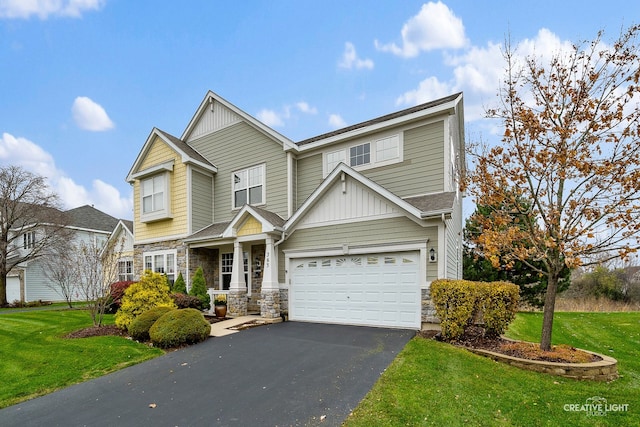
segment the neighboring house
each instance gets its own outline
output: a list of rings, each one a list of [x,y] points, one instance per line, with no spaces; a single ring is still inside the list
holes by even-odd
[[[429,284],[436,278],[460,278],[462,273],[462,197],[458,181],[465,168],[463,98],[460,93],[295,143],[215,94],[209,91],[179,138],[154,127],[130,169],[127,180],[134,188],[134,274],[137,278],[146,269],[164,273],[173,281],[181,271],[189,285],[196,268],[202,267],[211,292],[227,292],[230,315],[260,312],[263,317],[276,318],[285,313],[293,320],[420,329],[421,323],[435,320],[429,297]]]
[[[113,243],[113,249],[118,255],[118,276],[117,281],[134,281],[133,268],[133,246],[134,238],[132,230],[133,230],[133,221],[127,220],[120,220],[111,234],[110,239]]]
[[[9,272],[7,279],[7,302],[19,301],[28,302],[41,300],[46,301],[64,301],[63,296],[57,292],[50,279],[47,275],[47,263],[43,256],[18,265]],[[67,218],[67,230],[72,232],[73,243],[92,243],[99,247],[105,243],[118,223],[117,219],[89,205],[85,205],[64,212]],[[20,241],[23,246],[21,250],[28,251],[30,247],[38,236],[38,230],[32,230],[25,233]],[[80,295],[76,293],[73,299],[77,300],[82,299]]]

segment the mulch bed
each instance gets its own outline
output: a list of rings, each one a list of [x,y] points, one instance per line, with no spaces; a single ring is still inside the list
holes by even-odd
[[[566,345],[553,346],[552,351],[546,352],[541,350],[538,344],[509,340],[499,337],[488,337],[484,335],[484,329],[477,327],[471,327],[466,330],[464,335],[456,340],[446,341],[450,344],[460,347],[467,348],[480,349],[528,360],[537,360],[551,362],[576,363],[594,362],[602,359],[594,355]],[[426,331],[421,331],[417,334],[426,339],[434,339],[440,341],[445,341],[441,336],[439,331],[428,330]]]
[[[94,326],[82,329],[72,332],[65,336],[65,338],[82,338],[100,336],[121,336],[125,337],[128,336],[127,332],[121,329],[114,325],[106,325],[102,326]]]

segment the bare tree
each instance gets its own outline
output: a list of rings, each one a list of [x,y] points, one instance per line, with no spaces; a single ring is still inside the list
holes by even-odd
[[[515,50],[508,46],[505,55],[508,68],[500,96],[501,106],[488,111],[488,117],[501,119],[504,124],[503,143],[487,149],[476,157],[476,166],[470,177],[471,189],[478,205],[494,207],[486,217],[477,217],[480,230],[476,242],[488,258],[496,263],[502,258],[510,266],[519,260],[547,278],[541,345],[542,350],[550,350],[555,301],[559,280],[564,269],[586,265],[599,254],[624,258],[640,249],[640,106],[640,47],[638,43],[640,24],[625,30],[610,46],[602,42],[602,31],[593,41],[556,54],[547,64],[538,56],[528,56],[522,65],[518,64]],[[524,205],[513,202],[520,199],[532,202]],[[521,222],[513,222],[514,214]]]
[[[51,281],[46,286],[53,290],[63,297],[68,304],[69,308],[73,308],[73,302],[79,292],[78,287],[78,266],[76,258],[77,253],[74,245],[69,240],[65,240],[52,251],[44,260],[44,267],[45,275]]]
[[[7,304],[6,290],[7,274],[14,268],[19,265],[46,255],[51,248],[56,246],[58,242],[65,239],[67,219],[65,215],[59,208],[59,197],[47,187],[45,177],[36,175],[16,166],[0,167],[0,307]]]
[[[119,240],[111,239],[104,243],[93,237],[90,242],[81,242],[76,246],[75,257],[75,263],[77,270],[78,288],[85,301],[93,322],[94,326],[102,326],[104,315],[110,303],[110,285],[118,280],[118,261],[124,248],[124,239]]]

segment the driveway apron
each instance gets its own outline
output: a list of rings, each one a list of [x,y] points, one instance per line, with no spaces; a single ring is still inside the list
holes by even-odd
[[[311,425],[339,426],[366,394],[402,348],[415,335],[415,331],[293,322],[286,322],[267,326],[261,326],[223,337],[211,338],[205,342],[172,352],[147,362],[25,402],[0,410],[0,425],[5,426],[303,426]]]

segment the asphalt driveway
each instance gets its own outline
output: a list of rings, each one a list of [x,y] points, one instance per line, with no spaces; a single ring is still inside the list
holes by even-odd
[[[203,343],[170,353],[147,362],[29,401],[0,410],[0,426],[298,426],[317,425],[338,427],[365,395],[405,344],[416,334],[412,331],[292,322],[247,329],[237,334],[210,339]]]

